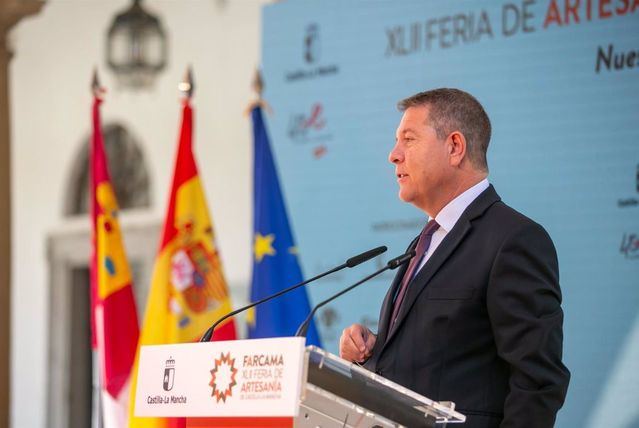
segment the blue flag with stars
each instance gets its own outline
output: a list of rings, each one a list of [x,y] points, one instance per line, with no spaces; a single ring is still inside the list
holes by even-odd
[[[298,260],[297,253],[288,219],[287,214],[261,109],[258,105],[252,111],[254,142],[254,222],[253,269],[251,291],[251,301],[256,301],[302,281],[303,277]],[[254,308],[248,319],[250,338],[259,338],[285,336],[293,336],[299,326],[310,312],[309,300],[305,288],[301,287],[289,293]],[[321,346],[315,323],[311,322],[307,336],[307,344]]]

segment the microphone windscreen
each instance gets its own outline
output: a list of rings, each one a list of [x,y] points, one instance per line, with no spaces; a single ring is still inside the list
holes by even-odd
[[[387,267],[391,269],[395,269],[408,261],[415,256],[416,253],[415,250],[412,250],[395,258],[391,260],[387,263]]]
[[[379,246],[379,247],[372,249],[350,258],[345,263],[348,268],[352,268],[381,254],[388,250],[386,246]]]

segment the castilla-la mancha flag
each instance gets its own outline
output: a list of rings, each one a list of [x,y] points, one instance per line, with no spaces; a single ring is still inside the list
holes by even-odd
[[[193,113],[188,99],[184,101],[182,124],[170,198],[159,251],[156,261],[139,346],[197,341],[213,322],[232,310],[231,303],[221,265],[213,227],[208,211],[192,148]],[[130,427],[164,427],[180,425],[178,421],[153,418],[135,418],[131,412]],[[234,319],[230,318],[215,329],[215,340],[229,340],[237,338]]]
[[[93,106],[93,132],[91,148],[91,212],[93,227],[93,256],[91,262],[92,344],[98,355],[103,424],[107,428],[124,428],[127,422],[130,376],[134,361],[138,339],[138,321],[135,302],[132,290],[132,278],[125,252],[118,220],[118,205],[111,182],[106,159],[100,121],[99,107],[102,101],[95,95]]]

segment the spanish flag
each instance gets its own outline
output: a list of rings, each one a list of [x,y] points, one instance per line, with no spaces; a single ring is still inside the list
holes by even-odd
[[[139,330],[135,303],[132,288],[132,275],[127,261],[118,219],[118,206],[108,170],[101,128],[99,107],[102,101],[96,94],[93,105],[93,132],[91,148],[91,212],[93,227],[93,256],[91,262],[91,287],[93,347],[97,349],[99,368],[102,411],[104,426],[108,428],[125,426],[127,418],[128,385],[136,351]]]
[[[171,192],[159,252],[156,261],[139,345],[148,345],[197,341],[213,322],[232,310],[231,303],[223,273],[212,225],[192,149],[193,111],[187,98],[183,106],[182,124]],[[174,426],[178,422],[165,419],[145,418],[135,418],[131,412],[130,427],[163,427]],[[234,321],[231,317],[216,329],[215,340],[229,340],[237,338]],[[133,394],[131,404],[135,402]]]

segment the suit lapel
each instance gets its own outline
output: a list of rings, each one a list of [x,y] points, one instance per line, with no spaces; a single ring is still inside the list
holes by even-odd
[[[440,268],[472,229],[471,221],[480,216],[493,204],[500,199],[491,184],[487,189],[478,196],[467,208],[461,216],[451,231],[449,232],[423,267],[416,275],[411,282],[397,317],[397,321],[392,329],[388,334],[384,341],[384,346],[389,343],[396,333],[420,294],[427,285],[433,276]],[[392,307],[392,302],[388,306]]]
[[[388,343],[396,333],[410,309],[421,292],[426,286],[432,277],[451,254],[471,229],[470,224],[466,221],[461,224],[459,220],[454,228],[449,232],[430,258],[423,267],[416,275],[411,282],[399,312],[397,316],[397,320],[386,341]]]

